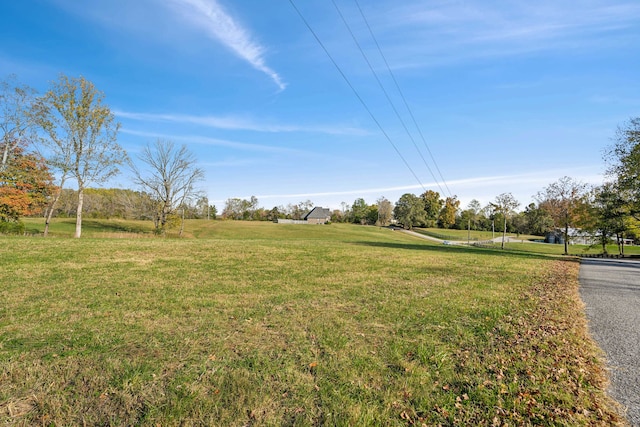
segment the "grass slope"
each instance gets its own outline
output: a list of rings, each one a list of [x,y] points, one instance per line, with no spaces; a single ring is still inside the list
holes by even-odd
[[[270,223],[193,221],[187,224],[188,239],[89,239],[0,237],[0,400],[0,422],[21,425],[343,425],[609,425],[621,422],[604,392],[605,383],[597,349],[585,335],[585,322],[577,292],[577,263],[543,255],[438,245],[386,229],[335,224],[330,226],[280,225]],[[96,222],[97,229],[84,235],[107,237]]]

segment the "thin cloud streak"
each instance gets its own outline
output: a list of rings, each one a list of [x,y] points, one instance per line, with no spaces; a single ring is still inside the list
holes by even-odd
[[[120,132],[131,135],[152,138],[156,138],[180,141],[185,143],[189,142],[193,143],[233,148],[246,151],[250,151],[295,154],[307,154],[301,150],[247,143],[200,136],[192,135],[172,135],[150,132],[140,131],[124,128]]]
[[[590,184],[598,184],[602,183],[603,176],[590,174],[581,176],[578,172],[586,170],[594,170],[591,168],[581,168],[573,170],[551,170],[530,174],[476,177],[447,181],[447,185],[452,188],[456,188],[460,190],[464,189],[489,187],[489,186],[509,188],[517,184],[521,185],[526,184],[540,186],[540,191],[545,186],[557,179],[568,174],[573,176],[578,180]],[[270,194],[255,196],[259,199],[288,198],[302,198],[336,196],[375,194],[380,194],[401,191],[422,190],[422,186],[418,184],[410,185],[351,190],[328,192],[300,193],[288,194]],[[429,188],[437,188],[437,183],[433,182],[429,183],[424,183],[424,187]]]
[[[244,28],[229,15],[216,0],[173,0],[174,5],[178,6],[184,17],[193,24],[200,27],[212,38],[220,42],[241,58],[247,61],[251,66],[267,75],[274,81],[281,91],[285,89],[286,85],[278,74],[266,64],[264,57],[265,48],[253,41],[248,30]]]
[[[596,46],[618,45],[626,29],[635,26],[640,18],[640,6],[633,0],[611,6],[609,1],[594,1],[585,7],[577,7],[570,3],[542,0],[532,5],[526,2],[497,2],[493,5],[484,3],[480,6],[457,2],[441,2],[435,6],[425,7],[424,2],[399,3],[399,6],[378,16],[379,26],[385,28],[388,33],[398,32],[397,23],[402,23],[404,29],[413,40],[420,41],[420,45],[406,44],[396,46],[397,57],[393,68],[406,68],[448,65],[466,60],[531,54],[568,49],[576,51],[592,50]],[[424,49],[425,42],[435,39],[441,42]]]
[[[307,127],[303,126],[268,124],[264,124],[241,118],[235,117],[202,116],[179,114],[161,114],[129,112],[115,109],[112,113],[121,118],[139,121],[154,122],[164,122],[190,124],[194,124],[213,128],[229,130],[247,130],[251,131],[275,133],[282,132],[310,132],[323,133],[333,135],[347,135],[362,136],[369,135],[369,132],[356,128],[335,126],[333,127],[311,126]]]

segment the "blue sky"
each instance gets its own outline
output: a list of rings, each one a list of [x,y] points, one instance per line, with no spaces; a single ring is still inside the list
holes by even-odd
[[[640,113],[640,3],[636,0],[542,0],[538,1],[382,0],[292,0],[331,56],[331,60],[289,0],[25,0],[0,2],[0,79],[14,72],[20,81],[44,92],[60,73],[89,78],[103,93],[122,126],[118,141],[134,159],[144,145],[161,138],[188,145],[207,176],[201,187],[220,210],[227,198],[256,196],[265,208],[310,200],[316,205],[337,208],[362,196],[370,204],[383,195],[394,203],[403,193],[421,194],[427,188],[460,198],[463,208],[474,197],[485,205],[502,192],[512,192],[525,207],[535,193],[565,174],[588,183],[600,183],[605,169],[602,156],[618,125]],[[130,174],[125,170],[110,186],[129,187]]]

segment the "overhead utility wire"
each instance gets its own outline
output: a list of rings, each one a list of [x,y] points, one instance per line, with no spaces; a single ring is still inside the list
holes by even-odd
[[[336,0],[331,0],[337,12],[345,26],[349,32],[355,44],[362,55],[369,68],[386,98],[392,108],[405,131],[412,142],[421,159],[442,193],[444,193],[443,189],[440,185],[438,179],[434,174],[428,164],[410,132],[381,81],[357,39],[351,28],[335,1]]]
[[[365,102],[345,74],[331,55],[303,15],[293,2],[293,0],[288,0],[306,26],[320,45],[340,74],[373,120],[376,124],[387,140],[392,146],[424,191],[427,190],[404,157],[398,149]]]
[[[358,0],[354,0],[367,27],[388,70],[401,97],[424,144],[433,162],[438,173],[448,191],[450,198],[452,194],[432,153],[421,130],[409,105],[398,83],[394,74],[391,69],[385,56],[359,4]]]

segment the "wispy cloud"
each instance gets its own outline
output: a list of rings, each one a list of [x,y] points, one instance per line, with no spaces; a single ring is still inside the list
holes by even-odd
[[[495,57],[535,53],[543,51],[570,49],[576,51],[617,44],[629,35],[624,30],[635,27],[640,19],[640,5],[637,1],[621,0],[592,0],[578,5],[568,2],[558,2],[554,0],[542,0],[534,2],[498,0],[494,2],[475,3],[471,2],[445,1],[429,3],[418,1],[397,3],[391,10],[385,10],[384,14],[376,15],[376,26],[387,34],[390,51],[413,59],[403,62],[404,67],[420,66],[428,63],[437,65],[470,58]],[[413,44],[392,35],[397,34],[401,22],[403,33],[418,43]],[[439,43],[429,43],[435,39]]]
[[[362,136],[370,134],[366,130],[345,126],[302,126],[261,123],[250,119],[230,116],[207,116],[176,114],[163,114],[131,112],[114,109],[114,114],[120,118],[146,122],[161,122],[190,124],[220,129],[231,130],[247,130],[251,131],[275,133],[282,132],[311,132],[335,135],[347,135]]]
[[[269,76],[281,90],[285,90],[286,86],[279,74],[267,65],[264,56],[265,48],[254,40],[248,29],[244,27],[224,10],[217,0],[172,0],[174,7],[192,24],[202,29],[212,38],[223,44],[238,56],[246,61],[253,67]]]
[[[592,174],[593,168],[585,168],[566,170],[546,170],[533,173],[510,175],[480,176],[447,181],[447,185],[457,194],[463,194],[463,198],[467,199],[466,194],[473,189],[473,194],[477,194],[477,189],[486,189],[490,199],[504,192],[511,192],[524,198],[517,188],[523,188],[528,191],[532,189],[541,190],[553,181],[563,176],[568,175],[579,181],[589,184],[595,185],[603,183],[602,175]],[[393,194],[401,192],[422,192],[422,186],[418,184],[358,189],[337,191],[279,194],[267,194],[255,196],[259,199],[301,199],[318,197],[345,196],[354,196],[359,197],[371,194],[381,195],[386,194]],[[430,188],[437,188],[437,182],[426,182],[423,187]],[[527,197],[533,195],[528,193]]]
[[[148,138],[155,138],[179,141],[186,143],[192,143],[232,148],[245,151],[264,152],[276,153],[299,154],[306,154],[301,150],[256,144],[246,143],[221,139],[192,135],[175,135],[141,131],[124,128],[119,132],[130,135]]]

